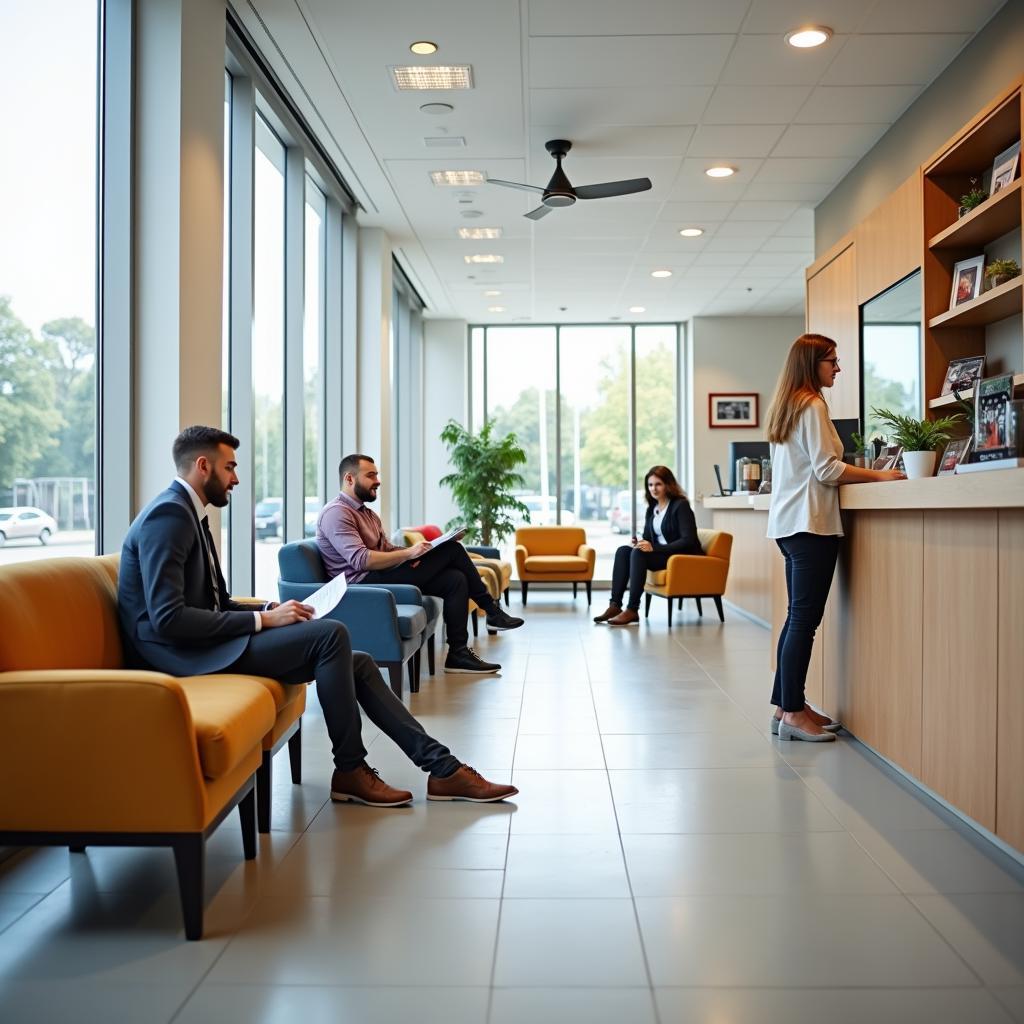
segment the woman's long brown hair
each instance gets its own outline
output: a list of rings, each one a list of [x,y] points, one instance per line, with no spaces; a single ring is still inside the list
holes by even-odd
[[[649,509],[656,504],[647,486],[650,476],[655,475],[665,486],[666,493],[670,500],[677,498],[685,498],[685,494],[671,470],[666,465],[655,465],[649,469],[644,478],[644,492]]]
[[[777,384],[774,396],[767,414],[765,434],[770,443],[783,443],[790,437],[802,412],[816,398],[821,397],[821,386],[818,375],[818,363],[830,357],[836,348],[836,341],[820,334],[806,333],[797,338],[791,347]]]

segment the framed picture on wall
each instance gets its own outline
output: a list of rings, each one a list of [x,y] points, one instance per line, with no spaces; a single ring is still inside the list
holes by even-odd
[[[1015,178],[1018,167],[1021,145],[1019,140],[997,156],[994,160],[990,185],[990,196],[1009,185]]]
[[[709,428],[755,428],[759,426],[758,400],[760,396],[756,393],[737,393],[725,394],[709,394]]]
[[[981,291],[985,256],[982,254],[972,258],[956,262],[953,269],[950,309],[977,298]]]

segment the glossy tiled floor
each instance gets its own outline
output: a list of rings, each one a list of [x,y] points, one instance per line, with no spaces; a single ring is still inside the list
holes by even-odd
[[[1024,871],[886,770],[847,736],[832,746],[780,745],[767,734],[767,632],[733,614],[724,627],[687,611],[669,632],[660,613],[649,625],[618,631],[591,625],[583,602],[541,593],[530,602],[525,629],[480,643],[506,666],[501,678],[428,677],[412,705],[429,729],[488,776],[513,779],[522,791],[515,805],[426,804],[424,778],[370,728],[370,761],[391,782],[412,788],[419,798],[412,809],[386,811],[329,804],[326,736],[315,704],[307,720],[304,786],[292,787],[280,760],[272,832],[252,865],[243,863],[234,819],[216,834],[209,851],[206,940],[183,941],[170,852],[91,849],[84,857],[53,849],[28,853],[0,866],[0,1019],[7,1024],[58,1022],[385,1024],[537,1024],[801,1022],[1024,1022]]]

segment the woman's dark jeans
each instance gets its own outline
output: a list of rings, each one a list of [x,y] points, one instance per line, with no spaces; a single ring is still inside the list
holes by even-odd
[[[816,629],[821,623],[838,556],[840,537],[800,533],[776,541],[784,557],[788,599],[788,614],[778,640],[776,672],[771,703],[782,708],[786,712],[798,712],[804,709],[806,677]]]
[[[657,571],[664,569],[667,565],[669,554],[658,552],[646,552],[624,544],[616,550],[612,574],[611,603],[621,607],[624,594],[628,585],[630,595],[628,607],[638,612],[648,570]]]

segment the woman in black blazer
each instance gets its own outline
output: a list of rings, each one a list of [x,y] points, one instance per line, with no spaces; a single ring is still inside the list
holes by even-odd
[[[676,554],[702,554],[694,514],[685,495],[671,470],[664,466],[653,466],[646,475],[646,489],[647,511],[641,540],[633,539],[632,545],[619,547],[615,555],[610,603],[605,612],[595,618],[594,622],[612,625],[629,625],[639,622],[639,607],[647,572],[665,569],[670,556]],[[630,598],[626,608],[622,609],[622,600],[628,584]]]

